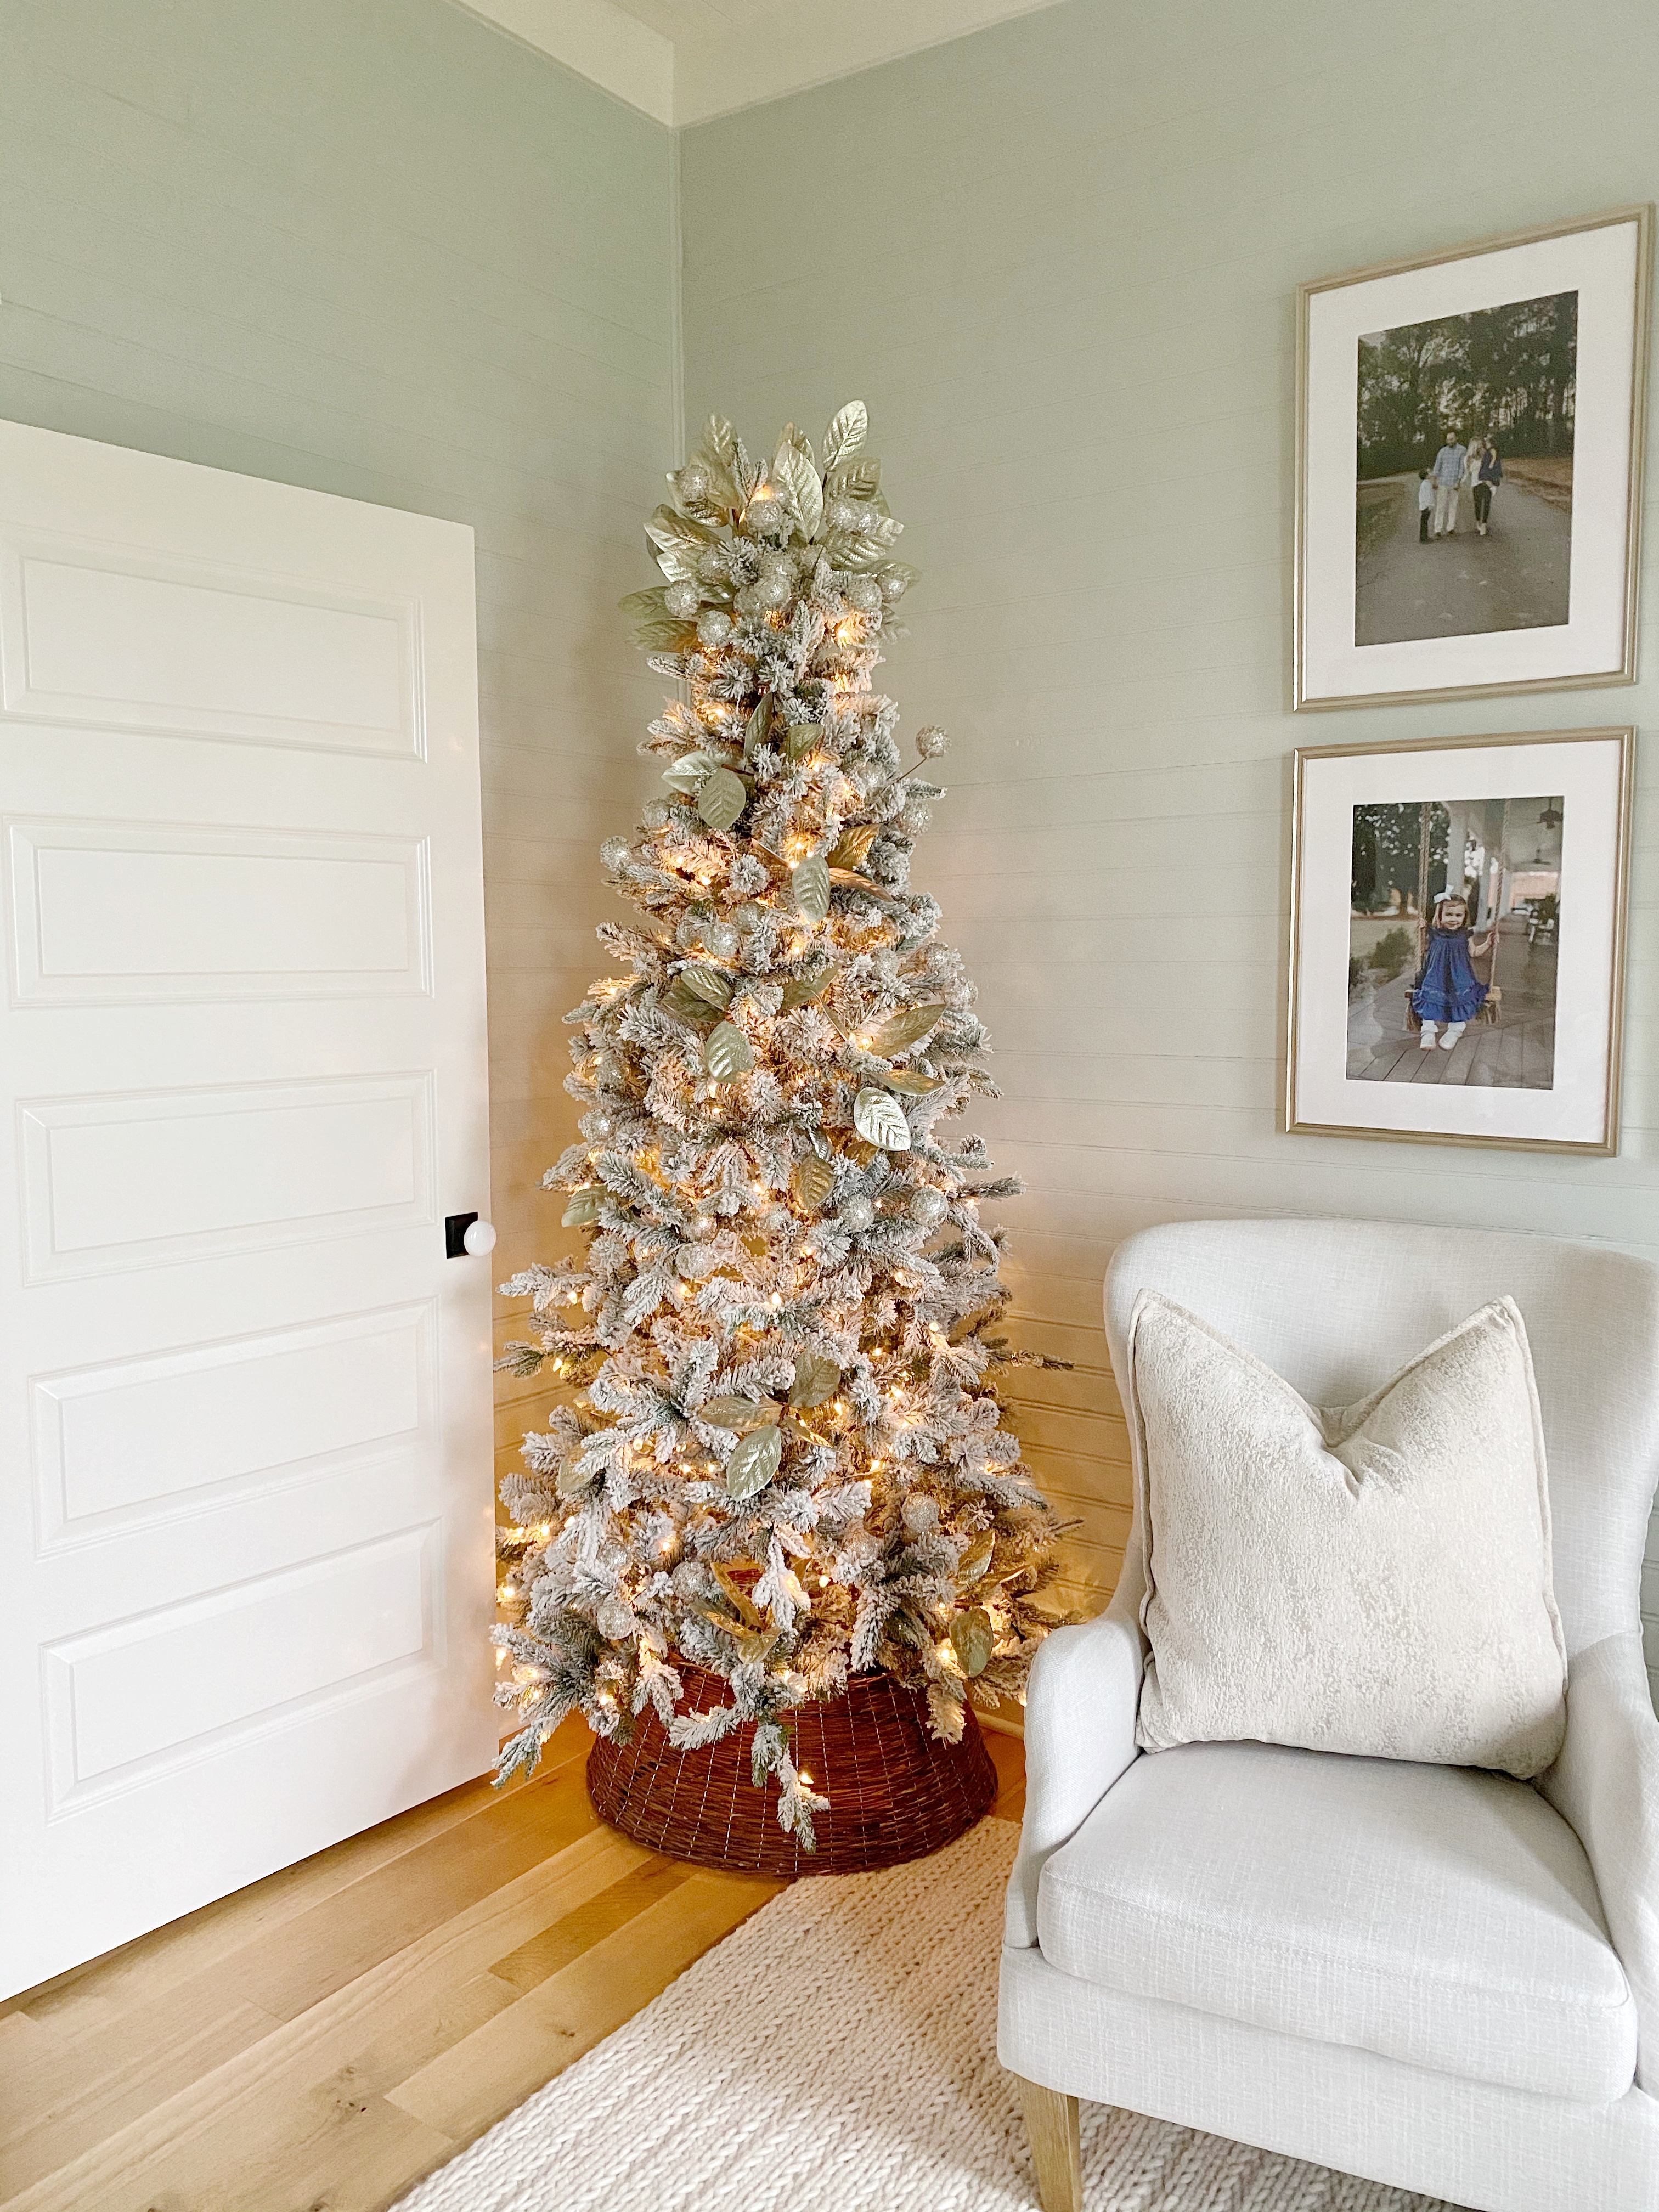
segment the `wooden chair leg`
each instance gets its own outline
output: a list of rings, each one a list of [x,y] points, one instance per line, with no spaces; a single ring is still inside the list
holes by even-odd
[[[1017,2075],[1043,2212],[1082,2212],[1082,2193],[1079,2102],[1076,2097],[1062,2094]]]

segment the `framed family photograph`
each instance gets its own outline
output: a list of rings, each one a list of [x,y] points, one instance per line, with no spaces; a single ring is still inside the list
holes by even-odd
[[[1623,958],[1634,731],[1615,728],[1401,744],[1310,747],[1296,753],[1287,1103],[1289,1130],[1613,1153],[1617,1150]]]
[[[1300,286],[1298,294],[1297,544],[1293,704],[1298,708],[1633,681],[1651,210],[1638,207]]]

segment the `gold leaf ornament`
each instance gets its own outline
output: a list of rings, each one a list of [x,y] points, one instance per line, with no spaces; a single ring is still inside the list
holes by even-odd
[[[860,455],[836,465],[826,478],[826,488],[831,495],[860,501],[872,501],[880,490],[881,462],[873,456]]]
[[[697,559],[708,547],[720,542],[718,532],[678,513],[674,508],[665,504],[658,506],[644,529],[653,547],[658,565],[670,582],[694,576]]]
[[[976,1607],[954,1615],[949,1629],[950,1640],[963,1674],[970,1679],[983,1674],[994,1654],[994,1636],[988,1614],[983,1607]]]
[[[907,1096],[916,1097],[927,1096],[940,1087],[938,1080],[908,1068],[890,1068],[878,1079],[886,1087]]]
[[[842,406],[831,419],[824,433],[822,449],[826,471],[853,456],[863,445],[868,434],[868,412],[864,402],[856,399]]]
[[[791,978],[782,985],[782,1009],[789,1010],[814,1002],[822,995],[830,979],[830,970],[827,969],[815,975]]]
[[[717,461],[729,471],[735,470],[738,441],[733,425],[726,418],[712,412],[706,422],[702,434],[702,444],[708,458]]]
[[[780,1428],[775,1423],[756,1429],[742,1438],[726,1466],[726,1486],[729,1495],[735,1499],[745,1499],[757,1494],[772,1480],[778,1470],[781,1459],[782,1438]]]
[[[810,1153],[796,1163],[791,1177],[795,1197],[805,1211],[815,1213],[822,1211],[833,1189],[835,1177],[832,1164]]]
[[[915,1045],[932,1031],[949,1010],[944,1005],[936,1003],[907,1008],[885,1019],[871,1036],[870,1049],[880,1056],[890,1057]]]
[[[714,967],[701,963],[689,964],[681,970],[678,980],[698,999],[714,1007],[723,1007],[729,1002],[732,989],[732,980]]]
[[[588,1188],[576,1191],[569,1200],[562,1217],[562,1225],[568,1227],[589,1226],[597,1221],[605,1194],[601,1188]]]
[[[635,625],[662,620],[666,617],[665,598],[666,586],[659,586],[628,593],[618,603],[618,608]]]
[[[786,750],[789,760],[793,763],[801,758],[817,743],[822,734],[822,723],[812,721],[788,725],[786,738]]]
[[[668,988],[659,994],[659,1003],[664,1010],[697,1029],[705,1030],[719,1010],[713,1003],[699,995],[681,975],[677,975]]]
[[[797,913],[813,925],[823,924],[830,909],[830,881],[829,866],[823,855],[811,854],[795,866],[791,872],[792,895]]]
[[[671,788],[689,795],[699,790],[706,778],[718,764],[712,755],[702,750],[695,750],[680,757],[662,773],[662,781]]]
[[[741,1434],[778,1422],[781,1408],[770,1399],[757,1401],[733,1395],[723,1395],[708,1400],[696,1410],[697,1418],[715,1426]]]
[[[701,787],[696,811],[708,829],[720,833],[729,830],[737,823],[748,802],[748,789],[741,778],[731,769],[722,767],[713,769]]]
[[[827,1403],[839,1387],[843,1375],[841,1367],[826,1355],[804,1352],[797,1358],[794,1379],[787,1395],[790,1406],[800,1409],[809,1409]]]
[[[744,1031],[731,1022],[722,1021],[710,1032],[704,1047],[704,1063],[707,1072],[718,1081],[729,1081],[752,1070],[755,1064],[752,1050]]]
[[[959,1563],[956,1577],[960,1587],[965,1588],[981,1578],[991,1564],[994,1550],[994,1537],[990,1531],[986,1531],[976,1539]]]
[[[855,871],[863,868],[872,846],[879,834],[880,824],[861,824],[844,830],[827,857],[830,867]]]
[[[902,1109],[887,1090],[868,1087],[859,1091],[854,1105],[854,1121],[859,1134],[869,1143],[890,1152],[908,1151],[911,1142],[909,1125]]]
[[[817,535],[822,526],[823,506],[822,484],[811,459],[792,443],[781,446],[774,460],[773,475],[786,494],[804,538],[809,541]]]

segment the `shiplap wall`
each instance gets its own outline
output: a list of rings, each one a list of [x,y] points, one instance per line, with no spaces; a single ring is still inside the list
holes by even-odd
[[[1295,284],[1302,279],[1653,195],[1659,176],[1659,15],[1648,0],[1601,0],[1589,16],[1546,0],[1443,4],[1073,3],[686,133],[682,141],[687,420],[718,405],[763,441],[788,417],[812,429],[845,397],[866,398],[908,556],[924,572],[885,678],[908,717],[951,726],[947,797],[915,866],[977,977],[1006,1096],[978,1114],[1000,1164],[1024,1175],[1030,1195],[1007,1207],[1012,1283],[1028,1340],[1076,1359],[1074,1373],[1025,1381],[1017,1395],[1031,1462],[1079,1528],[1070,1556],[1079,1598],[1095,1605],[1114,1581],[1127,1522],[1126,1440],[1099,1331],[1100,1278],[1116,1239],[1148,1222],[1217,1214],[1317,1212],[1591,1237],[1659,1257],[1659,1026],[1654,1020],[1659,825],[1644,764],[1638,808],[1624,1152],[1613,1163],[1279,1134],[1289,752],[1295,744],[1659,720],[1659,629],[1646,591],[1646,682],[1632,690],[1291,718],[1287,709]],[[1659,1563],[1649,1573],[1650,1662],[1659,1662]]]
[[[633,818],[640,728],[660,692],[622,637],[616,599],[646,580],[640,519],[658,497],[672,441],[675,385],[670,134],[572,74],[441,0],[3,0],[0,81],[0,414],[54,428],[470,523],[477,536],[496,1270],[501,1274],[567,1242],[538,1176],[575,1132],[561,1017],[601,966],[592,925],[605,914],[595,847]],[[527,1421],[522,1389],[502,1376],[498,1438],[508,1460]]]

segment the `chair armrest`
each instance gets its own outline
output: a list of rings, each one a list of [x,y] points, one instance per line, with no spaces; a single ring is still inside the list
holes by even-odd
[[[1569,1664],[1566,1737],[1558,1761],[1543,1778],[1544,1795],[1575,1830],[1591,1863],[1609,1934],[1636,1998],[1638,2026],[1638,2084],[1650,2094],[1659,2094],[1659,1718],[1656,1718],[1638,1633],[1610,1635],[1577,1655]]]
[[[1006,1907],[1005,1942],[1018,1948],[1036,1947],[1038,1882],[1048,1855],[1070,1838],[1136,1757],[1135,1727],[1143,1667],[1143,1648],[1133,1603],[1121,1589],[1109,1609],[1089,1623],[1055,1630],[1043,1641],[1032,1666],[1025,1704],[1025,1806],[1018,1857],[1012,1875]]]

